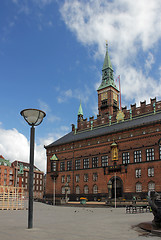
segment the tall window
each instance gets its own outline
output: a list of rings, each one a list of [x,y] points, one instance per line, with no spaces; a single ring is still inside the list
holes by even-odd
[[[89,168],[89,159],[87,158],[88,159],[83,159],[83,168],[85,169]]]
[[[142,185],[139,181],[137,184],[136,182],[136,192],[142,192]]]
[[[78,174],[74,177],[76,177],[76,182],[79,182],[80,178],[80,175]]]
[[[93,181],[97,181],[98,179],[98,174],[97,173],[93,173]]]
[[[159,158],[161,161],[161,143],[159,143]]]
[[[84,194],[88,194],[89,190],[87,185],[85,185],[84,188]]]
[[[88,182],[88,174],[84,174],[84,182]]]
[[[78,186],[76,186],[76,194],[80,194],[80,187]]]
[[[71,176],[69,175],[67,175],[67,182],[68,184],[71,180]]]
[[[149,182],[148,185],[148,191],[155,191],[155,183],[153,182]]]
[[[70,186],[69,188],[68,186],[67,194],[70,194],[71,192]]]
[[[141,169],[136,169],[135,172],[136,178],[140,178],[141,176]]]
[[[104,167],[108,166],[108,156],[103,156],[102,155],[101,160],[102,167]]]
[[[148,167],[148,177],[153,177],[154,175],[154,167],[150,167],[149,169]]]
[[[124,164],[128,164],[130,161],[130,157],[129,152],[126,152],[122,153],[122,163]]]
[[[72,169],[72,161],[70,160],[71,161],[67,161],[67,171],[71,171]]]
[[[75,163],[75,169],[78,170],[81,168],[81,160],[76,160]]]
[[[65,183],[65,176],[63,176],[65,175],[61,176],[61,182],[64,183]]]
[[[62,194],[65,194],[65,188],[64,185],[61,189]]]
[[[141,162],[142,161],[141,150],[136,150],[138,151],[134,151],[134,162],[136,163],[137,162]]]
[[[92,166],[93,168],[97,168],[98,166],[98,157],[93,157],[92,160]]]
[[[65,162],[63,161],[64,162],[60,162],[60,171],[65,171]]]
[[[57,170],[56,167],[56,162],[55,161],[51,161],[51,172],[55,172]],[[27,173],[27,172],[26,171],[26,173]]]
[[[151,161],[154,160],[154,148],[148,148],[150,149],[146,149],[146,159],[147,161]]]
[[[95,185],[93,187],[93,194],[97,194],[98,192],[98,187],[99,186]]]

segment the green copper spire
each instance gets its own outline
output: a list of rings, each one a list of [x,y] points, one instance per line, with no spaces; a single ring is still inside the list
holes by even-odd
[[[83,112],[81,104],[81,100],[80,103],[80,104],[78,112],[78,116],[81,115],[83,116]]]
[[[106,53],[103,66],[102,71],[107,69],[110,68],[113,72],[113,70],[110,58],[108,52],[108,45],[106,42]]]
[[[106,52],[103,66],[102,71],[102,80],[101,84],[98,89],[98,90],[102,89],[111,85],[112,86],[117,89],[117,87],[115,86],[113,74],[113,70],[110,58],[108,52],[108,45],[106,42]]]

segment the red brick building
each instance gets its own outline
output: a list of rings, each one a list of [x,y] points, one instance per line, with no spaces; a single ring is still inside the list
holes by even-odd
[[[28,197],[29,193],[29,163],[19,161],[15,161],[12,163],[12,167],[14,171],[15,187],[23,187],[24,189],[25,196]],[[33,195],[35,199],[43,199],[44,191],[44,173],[41,171],[35,166],[34,165],[34,170],[33,187]]]
[[[0,186],[14,186],[14,170],[11,166],[11,165],[10,161],[5,159],[1,154],[0,157]]]
[[[67,182],[69,186],[68,193],[70,200],[78,199],[82,196],[86,196],[90,201],[99,198],[110,197],[114,198],[115,192],[117,197],[130,199],[134,196],[145,197],[149,191],[154,190],[161,193],[161,183],[160,179],[161,167],[161,101],[156,101],[156,98],[150,100],[150,105],[145,102],[140,102],[140,106],[136,108],[136,104],[132,105],[130,109],[124,108],[119,109],[119,91],[114,82],[113,71],[107,48],[102,71],[102,82],[98,89],[98,110],[99,114],[95,120],[93,116],[88,120],[83,118],[83,112],[81,104],[79,108],[77,126],[72,125],[72,131],[63,137],[45,147],[47,156],[46,194],[46,197],[52,197],[54,180],[55,178],[55,192],[57,197],[64,197],[65,191],[65,185]]]

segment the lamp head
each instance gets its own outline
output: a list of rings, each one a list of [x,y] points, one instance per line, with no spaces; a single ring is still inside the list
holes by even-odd
[[[41,110],[37,109],[25,109],[20,112],[20,113],[24,118],[27,123],[31,126],[38,126],[43,120],[43,119],[46,115],[46,113]]]

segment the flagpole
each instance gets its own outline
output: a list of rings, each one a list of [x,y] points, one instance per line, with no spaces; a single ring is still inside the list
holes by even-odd
[[[117,198],[116,193],[116,186],[117,188],[116,181],[116,171],[115,173],[115,209],[116,207],[116,196]]]
[[[121,87],[120,78],[120,74],[119,77],[119,85],[120,97],[120,111],[122,107],[121,106]]]

